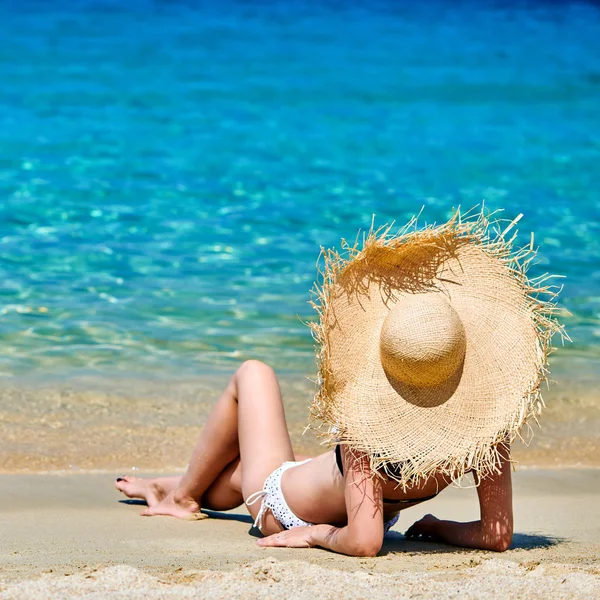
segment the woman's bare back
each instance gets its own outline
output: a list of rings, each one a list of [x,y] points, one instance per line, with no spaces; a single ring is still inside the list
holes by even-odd
[[[334,451],[332,450],[286,471],[282,479],[282,489],[287,502],[292,512],[302,519],[312,523],[330,523],[336,525],[347,523],[347,515],[344,491],[344,477],[339,468]],[[384,476],[381,477],[381,490],[383,497],[383,521],[389,520],[401,510],[415,505],[436,495],[449,485],[449,480],[441,474],[437,474],[424,481],[417,487],[404,488],[395,481]]]

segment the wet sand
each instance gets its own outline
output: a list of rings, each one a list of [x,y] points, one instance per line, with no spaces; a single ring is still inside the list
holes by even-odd
[[[230,377],[230,372],[177,381],[79,377],[63,381],[37,383],[9,380],[0,386],[0,473],[37,473],[57,470],[75,472],[103,469],[168,471],[185,466],[194,443],[213,405]],[[552,385],[544,395],[547,406],[541,418],[541,430],[535,423],[531,424],[532,437],[528,447],[518,441],[513,447],[513,456],[522,466],[561,467],[600,466],[600,378],[590,371],[574,370],[577,365],[570,363],[571,370],[564,368],[557,373],[558,385]],[[300,375],[282,374],[280,378],[291,438],[297,452],[316,455],[321,449],[313,431],[304,433],[309,406],[314,392],[314,384]],[[522,435],[529,438],[526,426]]]
[[[515,474],[515,534],[512,549],[500,554],[405,540],[401,532],[428,511],[442,518],[469,520],[477,518],[477,495],[473,489],[449,489],[429,503],[406,510],[377,558],[350,558],[317,549],[261,549],[256,546],[249,515],[242,509],[193,523],[159,517],[141,518],[139,502],[126,500],[112,488],[113,474],[47,475],[0,475],[0,598],[126,597],[131,598],[232,597],[367,598],[452,597],[587,598],[600,597],[600,517],[596,508],[600,492],[600,471],[596,469],[522,469]]]
[[[0,473],[43,472],[59,470],[78,472],[99,469],[138,469],[167,471],[185,466],[194,443],[212,407],[227,383],[230,373],[174,382],[131,379],[101,380],[82,377],[65,381],[39,383],[10,381],[0,386],[0,438],[4,440],[0,447]],[[303,377],[282,378],[282,384],[290,433],[297,450],[317,454],[320,448],[313,435],[303,436],[313,385]]]

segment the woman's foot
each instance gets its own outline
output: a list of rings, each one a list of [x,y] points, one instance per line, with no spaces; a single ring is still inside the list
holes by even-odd
[[[115,484],[116,489],[130,498],[138,498],[146,501],[150,508],[158,504],[171,492],[175,490],[181,478],[179,477],[169,477],[149,479],[144,479],[133,477],[125,476],[116,479]]]
[[[140,513],[143,516],[165,515],[187,520],[198,520],[203,519],[208,516],[200,512],[201,508],[197,501],[191,498],[186,498],[174,493],[182,477],[170,477],[150,479],[143,479],[125,476],[118,478],[115,482],[115,488],[130,498],[137,498],[145,500],[149,507]]]
[[[203,513],[202,514],[200,504],[192,498],[188,497],[183,497],[174,491],[170,491],[159,503],[149,507],[140,513],[143,516],[155,516],[159,515],[166,516],[170,516],[185,520],[199,520],[207,518],[209,516]]]

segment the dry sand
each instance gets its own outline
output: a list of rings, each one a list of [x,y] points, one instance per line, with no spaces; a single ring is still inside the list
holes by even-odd
[[[435,544],[406,541],[400,533],[428,511],[441,517],[468,520],[477,518],[477,501],[474,489],[449,489],[431,502],[405,511],[378,558],[348,558],[317,549],[258,549],[250,532],[250,518],[243,509],[214,518],[190,523],[164,518],[140,518],[138,504],[123,502],[110,483],[114,474],[48,475],[0,475],[0,598],[225,598],[342,598],[491,598],[600,598],[600,469],[538,470],[521,469],[515,476],[515,535],[513,547],[503,554],[463,550]]]

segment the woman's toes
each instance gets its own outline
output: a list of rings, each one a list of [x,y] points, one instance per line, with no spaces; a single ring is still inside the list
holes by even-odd
[[[117,478],[115,481],[115,486],[120,492],[122,487],[125,482],[122,478]]]
[[[129,497],[138,497],[144,499],[145,497],[143,488],[136,484],[136,478],[131,478],[124,477],[120,478],[117,478],[114,484],[117,490]]]

